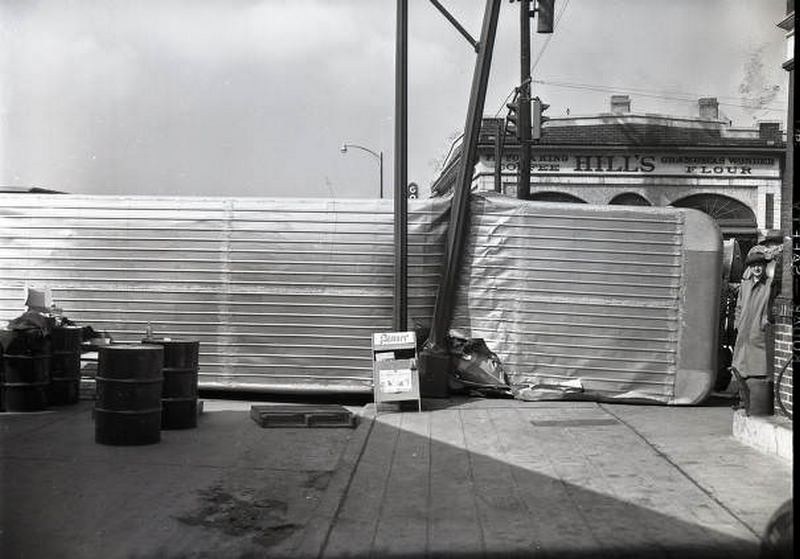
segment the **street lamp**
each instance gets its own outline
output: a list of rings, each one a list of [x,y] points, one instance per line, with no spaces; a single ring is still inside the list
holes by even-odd
[[[341,153],[347,153],[348,148],[354,148],[359,149],[368,153],[377,158],[379,162],[380,182],[380,198],[383,199],[383,192],[384,188],[383,183],[383,152],[376,152],[370,149],[360,145],[347,143],[343,143],[340,149]]]

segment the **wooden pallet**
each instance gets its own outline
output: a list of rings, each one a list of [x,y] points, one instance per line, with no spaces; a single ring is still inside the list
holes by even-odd
[[[355,416],[343,406],[337,405],[330,405],[283,404],[279,405],[251,405],[250,417],[259,425],[266,428],[287,427],[315,427],[354,428],[357,422]]]

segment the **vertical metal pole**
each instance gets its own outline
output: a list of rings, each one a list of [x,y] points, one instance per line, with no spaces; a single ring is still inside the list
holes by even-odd
[[[394,287],[393,326],[396,331],[405,331],[407,327],[407,201],[405,194],[407,179],[407,66],[408,0],[397,0],[396,56],[395,61],[395,122],[394,199]]]
[[[494,174],[494,188],[495,192],[500,193],[502,192],[502,165],[503,143],[503,137],[505,133],[505,128],[502,118],[495,121],[495,134],[494,157],[495,161]]]
[[[520,0],[520,72],[519,117],[519,129],[520,151],[517,193],[517,199],[530,199],[531,130],[530,47],[530,0]]]
[[[492,57],[501,0],[487,0],[479,46],[480,47],[473,76],[464,135],[462,153],[457,176],[448,232],[445,266],[440,282],[435,302],[433,322],[429,338],[426,347],[435,352],[443,350],[455,300],[455,294],[466,238],[469,231],[469,201],[473,174],[477,156],[477,147]]]
[[[383,154],[382,150],[379,154],[380,172],[380,199],[383,199],[384,195],[384,171]]]

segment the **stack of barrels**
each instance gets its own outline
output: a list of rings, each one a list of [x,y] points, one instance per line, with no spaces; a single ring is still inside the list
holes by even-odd
[[[79,398],[81,335],[81,328],[72,326],[59,326],[52,329],[49,336],[37,337],[20,336],[16,341],[4,349],[0,366],[0,402],[4,411],[15,412],[31,412],[44,410],[50,405],[65,405],[77,403]]]
[[[95,439],[97,443],[112,445],[140,445],[160,442],[162,429],[184,429],[197,427],[198,403],[198,366],[199,342],[193,341],[148,338],[140,345],[114,345],[101,347],[99,351],[95,411]]]

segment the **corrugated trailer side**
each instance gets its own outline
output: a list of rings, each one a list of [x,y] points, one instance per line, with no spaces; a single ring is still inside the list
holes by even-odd
[[[24,286],[49,286],[57,303],[72,320],[110,333],[116,341],[140,341],[149,322],[157,336],[196,338],[200,343],[200,388],[286,392],[371,392],[371,333],[392,328],[393,233],[392,200],[352,200],[34,195],[2,195],[0,202],[0,320],[12,319],[23,311]],[[426,322],[430,316],[441,263],[447,200],[411,200],[409,204],[409,318]]]
[[[502,360],[519,397],[527,399],[577,398],[687,404],[699,403],[711,392],[716,372],[716,344],[722,248],[720,232],[711,218],[695,210],[527,202],[489,194],[472,197],[472,227],[457,299],[453,327],[472,337],[483,337]]]
[[[393,257],[391,200],[322,200],[19,195],[2,195],[0,206],[0,321],[21,314],[25,285],[50,286],[56,301],[73,320],[108,332],[118,341],[139,341],[149,321],[157,335],[200,340],[200,387],[221,389],[335,393],[371,391],[370,334],[391,328]],[[518,387],[538,387],[538,394],[580,384],[579,397],[681,404],[701,402],[713,384],[721,244],[717,228],[707,216],[691,210],[523,202],[503,197],[473,196],[471,234],[453,326],[486,340],[500,355]],[[449,199],[409,200],[409,321],[429,323],[440,273]]]

